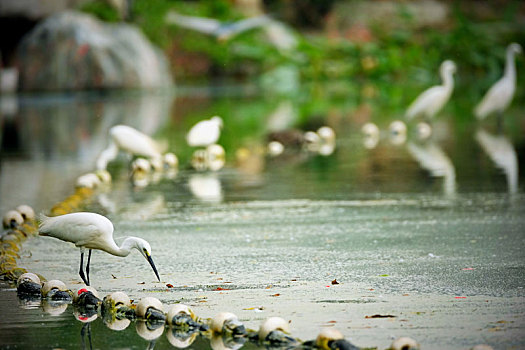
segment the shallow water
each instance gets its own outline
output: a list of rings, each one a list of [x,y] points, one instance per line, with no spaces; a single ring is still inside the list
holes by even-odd
[[[387,348],[393,338],[406,335],[417,339],[425,349],[465,349],[479,343],[489,343],[497,349],[524,347],[524,287],[525,199],[521,167],[524,147],[523,114],[518,107],[509,112],[502,131],[497,133],[494,119],[478,124],[455,114],[467,108],[461,105],[446,111],[434,125],[433,143],[417,142],[411,130],[407,142],[394,146],[386,131],[375,149],[364,148],[359,116],[347,114],[347,106],[336,103],[323,114],[324,121],[335,127],[338,135],[337,152],[327,157],[291,152],[276,158],[258,156],[264,130],[279,102],[244,94],[208,95],[207,91],[193,90],[173,96],[165,93],[110,96],[42,97],[21,96],[18,110],[4,123],[1,188],[3,211],[25,202],[44,212],[73,192],[75,177],[93,169],[96,156],[105,146],[108,127],[122,122],[166,140],[183,164],[176,175],[155,177],[144,189],[131,185],[124,155],[109,167],[114,179],[113,188],[98,191],[84,209],[107,215],[115,223],[115,237],[139,236],[149,240],[162,282],[158,282],[146,261],[135,251],[125,259],[94,251],[90,279],[102,296],[121,289],[134,300],[153,295],[166,304],[184,302],[203,319],[224,311],[235,312],[248,327],[256,329],[267,316],[280,316],[291,321],[293,335],[303,340],[313,339],[322,327],[336,327],[357,346]],[[83,324],[75,319],[71,305],[59,316],[52,316],[41,307],[23,308],[12,289],[2,287],[0,341],[3,347],[28,348],[37,341],[45,347],[69,348],[90,346],[81,336]],[[51,279],[61,279],[74,290],[80,285],[78,271],[79,253],[71,244],[39,236],[24,243],[18,265]],[[218,113],[226,119],[222,141],[228,153],[227,166],[217,173],[197,173],[187,166],[190,153],[182,136],[194,121]],[[110,331],[99,318],[90,324],[93,348],[144,348],[153,345],[138,335],[133,322],[125,331]],[[499,140],[500,155],[518,159],[518,167],[502,169],[478,139],[480,133],[490,140]],[[438,176],[433,176],[425,164],[445,160],[448,167]],[[251,151],[247,161],[239,162],[234,154],[241,146]],[[372,118],[384,130],[396,115]],[[153,344],[159,349],[171,346],[165,333]],[[193,348],[209,348],[208,340],[198,338]],[[365,318],[376,314],[397,316],[393,318]],[[300,104],[293,99],[291,104],[302,114]],[[6,140],[16,134],[17,142]]]

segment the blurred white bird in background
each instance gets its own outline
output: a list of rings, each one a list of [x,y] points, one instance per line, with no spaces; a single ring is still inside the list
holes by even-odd
[[[167,23],[176,25],[185,28],[194,30],[206,34],[214,36],[219,40],[224,41],[229,40],[239,34],[252,29],[265,26],[273,21],[268,15],[261,15],[243,19],[233,22],[222,22],[217,19],[202,17],[182,15],[174,11],[169,11],[164,19]]]
[[[194,147],[203,146],[201,147],[206,147],[217,142],[220,136],[221,129],[223,126],[223,121],[219,116],[215,116],[210,119],[201,121],[197,123],[191,128],[186,137],[187,142],[189,146]]]
[[[506,62],[504,74],[487,92],[479,104],[475,107],[474,114],[479,119],[483,119],[493,113],[497,113],[501,114],[510,104],[514,95],[516,87],[516,76],[515,55],[522,52],[522,47],[516,43],[512,43],[507,47],[506,54]]]
[[[427,118],[431,118],[441,110],[448,101],[452,93],[454,86],[453,74],[456,72],[456,66],[454,62],[450,60],[445,60],[440,67],[440,73],[443,83],[442,85],[434,86],[426,90],[417,97],[408,108],[405,115],[407,119],[412,119],[419,115],[423,115]]]
[[[280,22],[265,14],[261,14],[243,19],[233,22],[222,22],[216,19],[203,17],[191,16],[182,15],[174,11],[169,11],[165,17],[166,23],[172,24],[216,37],[219,41],[227,41],[244,32],[254,29],[259,28],[263,29],[269,42],[281,52],[289,51],[296,48],[298,44],[297,39],[291,30],[284,23]]]
[[[123,125],[112,126],[109,132],[110,136],[110,141],[109,145],[98,157],[96,164],[98,170],[102,170],[106,169],[108,163],[117,157],[119,149],[132,155],[141,156],[153,159],[162,157],[162,146],[149,136],[129,126]]]

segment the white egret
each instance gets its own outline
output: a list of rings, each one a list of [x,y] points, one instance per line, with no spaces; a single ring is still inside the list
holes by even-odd
[[[151,256],[151,248],[148,242],[143,239],[135,237],[129,237],[125,239],[119,248],[113,239],[113,234],[114,228],[112,222],[104,216],[95,213],[83,212],[79,212],[53,217],[48,217],[44,215],[40,216],[41,222],[39,228],[39,235],[54,237],[61,240],[73,243],[81,249],[80,269],[79,274],[85,284],[89,286],[89,268],[92,249],[102,250],[113,255],[123,257],[127,256],[133,248],[137,249],[148,261],[152,268],[158,280],[161,281]],[[88,259],[86,267],[86,274],[84,274],[83,267],[84,249],[89,249]]]
[[[219,40],[226,41],[241,33],[258,27],[262,27],[274,21],[273,19],[266,15],[260,15],[239,20],[235,22],[224,22],[211,18],[192,16],[182,15],[173,11],[169,11],[165,18],[166,23],[174,24],[181,27],[194,30],[206,34],[214,36]]]
[[[420,348],[420,345],[414,339],[407,337],[402,337],[395,339],[392,343],[389,349],[396,350],[415,350]]]
[[[202,146],[206,147],[217,142],[220,136],[221,129],[223,126],[223,120],[219,116],[215,116],[207,120],[203,120],[197,123],[191,128],[186,137],[187,142],[189,146],[194,147]]]
[[[143,156],[149,158],[161,158],[162,146],[149,136],[129,126],[123,125],[112,126],[109,132],[110,136],[110,144],[98,157],[96,166],[98,170],[102,170],[106,169],[108,163],[117,157],[119,149],[132,155]]]
[[[474,114],[479,119],[483,119],[494,112],[501,114],[510,104],[514,95],[516,87],[516,79],[515,54],[522,53],[522,47],[516,43],[512,43],[507,47],[506,54],[506,62],[504,74],[487,92],[479,104],[475,107]]]
[[[440,73],[443,83],[442,85],[434,86],[426,90],[417,97],[408,108],[405,115],[407,119],[412,119],[419,115],[423,115],[428,118],[432,118],[436,114],[437,114],[448,101],[452,93],[454,86],[453,74],[456,72],[456,66],[454,62],[450,60],[445,60],[440,67]]]

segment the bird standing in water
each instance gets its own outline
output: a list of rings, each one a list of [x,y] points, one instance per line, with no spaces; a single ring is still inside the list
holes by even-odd
[[[108,163],[117,157],[119,150],[124,151],[132,155],[145,157],[153,159],[160,159],[163,158],[161,154],[162,148],[157,142],[147,135],[127,125],[115,125],[110,130],[110,143],[106,149],[102,151],[97,160],[97,170],[105,170]]]
[[[405,115],[407,119],[412,119],[419,115],[423,115],[428,118],[431,118],[441,110],[448,101],[452,93],[454,86],[453,74],[456,72],[456,66],[454,62],[450,60],[445,60],[440,67],[440,73],[443,83],[442,85],[434,86],[426,90],[417,97],[408,108]]]
[[[221,128],[223,127],[223,123],[222,119],[218,116],[214,116],[208,120],[203,120],[197,123],[191,128],[186,137],[187,142],[189,146],[194,147],[202,146],[206,147],[217,142],[220,136]]]
[[[95,213],[85,212],[79,212],[53,217],[49,217],[42,215],[40,216],[39,234],[43,236],[48,236],[57,238],[63,241],[74,243],[81,251],[80,268],[79,272],[80,276],[86,285],[90,286],[89,273],[89,268],[92,250],[93,249],[101,250],[113,255],[123,257],[127,256],[133,248],[137,249],[148,261],[152,268],[159,282],[160,278],[151,256],[151,248],[148,242],[143,239],[136,237],[129,237],[124,240],[119,248],[113,238],[113,234],[114,228],[112,222],[104,216]],[[89,249],[85,275],[83,269],[83,262],[85,249]]]
[[[514,95],[516,87],[516,79],[515,54],[522,53],[522,47],[516,43],[512,43],[507,47],[506,56],[506,62],[504,76],[496,82],[487,92],[479,104],[475,108],[474,113],[478,119],[482,119],[495,112],[501,114],[510,104]]]

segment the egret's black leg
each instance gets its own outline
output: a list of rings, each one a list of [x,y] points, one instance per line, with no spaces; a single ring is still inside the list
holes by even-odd
[[[84,276],[83,265],[83,261],[84,253],[82,250],[81,252],[80,267],[79,274],[82,279],[87,286],[89,286],[89,282],[86,279],[85,274]]]
[[[86,272],[88,284],[86,285],[89,285],[90,281],[89,274],[90,258],[91,260],[92,249],[89,249],[88,258],[86,268]]]

